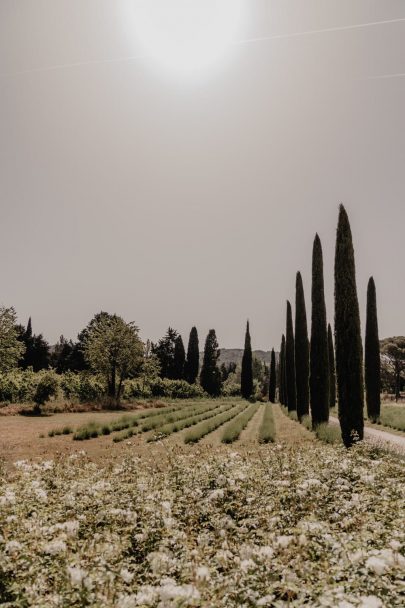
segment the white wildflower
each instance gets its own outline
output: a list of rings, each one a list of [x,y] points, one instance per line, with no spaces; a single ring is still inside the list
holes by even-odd
[[[44,547],[44,553],[51,555],[55,555],[66,552],[67,548],[66,543],[62,540],[56,540],[46,544]]]
[[[201,566],[197,568],[196,575],[197,580],[202,581],[202,582],[207,580],[210,578],[210,574],[209,569],[205,566]]]
[[[289,546],[293,539],[293,536],[289,535],[281,535],[276,539],[275,543],[278,547],[282,548],[286,548]]]
[[[71,584],[75,587],[79,587],[82,586],[84,580],[87,575],[87,571],[82,568],[76,566],[72,566],[67,568],[67,569],[70,579]]]
[[[21,549],[22,547],[21,543],[17,541],[13,540],[8,542],[7,542],[5,546],[5,551],[9,553],[13,553]]]
[[[134,573],[130,572],[128,569],[124,568],[122,568],[120,572],[120,575],[122,579],[123,579],[125,583],[131,583],[134,577]]]
[[[360,602],[359,608],[384,608],[384,606],[382,602],[377,596],[371,595],[369,596],[363,596],[359,599],[361,599],[361,604]]]
[[[366,565],[367,569],[368,568],[378,575],[382,575],[387,570],[387,566],[386,562],[379,558],[374,556],[367,558]]]

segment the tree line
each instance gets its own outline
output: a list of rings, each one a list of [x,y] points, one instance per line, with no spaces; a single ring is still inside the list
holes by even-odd
[[[312,254],[311,327],[309,336],[303,281],[299,271],[296,276],[295,303],[295,322],[293,326],[292,307],[288,300],[286,310],[286,331],[282,334],[278,369],[271,367],[269,400],[274,402],[276,397],[274,388],[277,383],[279,401],[291,411],[296,411],[299,421],[311,414],[313,428],[328,422],[330,409],[338,405],[338,415],[344,444],[348,446],[363,438],[364,432],[363,408],[365,399],[369,419],[374,422],[379,420],[381,403],[381,354],[384,359],[394,358],[397,377],[397,388],[400,383],[401,356],[405,360],[405,351],[400,352],[405,346],[405,339],[389,339],[386,344],[380,345],[378,325],[376,287],[372,276],[368,281],[365,341],[364,350],[362,344],[353,242],[349,219],[345,208],[340,205],[335,252],[334,279],[335,311],[334,326],[334,340],[331,324],[327,323],[324,287],[324,277],[322,245],[318,234],[315,235]]]

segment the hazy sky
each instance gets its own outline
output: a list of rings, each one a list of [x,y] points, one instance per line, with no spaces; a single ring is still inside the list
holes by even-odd
[[[215,69],[180,75],[151,61],[137,42],[137,23],[131,17],[131,0],[0,0],[0,303],[15,306],[22,323],[31,315],[34,329],[53,343],[62,334],[72,338],[100,309],[118,313],[140,325],[142,338],[158,339],[170,324],[187,338],[191,325],[196,324],[203,342],[208,328],[215,327],[221,347],[242,347],[246,317],[250,317],[253,347],[267,349],[279,344],[284,325],[286,298],[294,300],[295,272],[302,270],[309,313],[312,240],[317,230],[323,243],[329,320],[333,320],[333,262],[338,203],[343,201],[349,213],[354,237],[361,311],[364,323],[366,285],[372,273],[377,285],[381,336],[405,334],[404,226],[405,222],[405,0],[289,0],[248,0],[237,40],[252,40],[233,45],[224,62],[218,59]]]

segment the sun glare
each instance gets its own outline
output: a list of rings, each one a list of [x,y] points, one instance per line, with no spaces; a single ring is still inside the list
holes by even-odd
[[[162,69],[184,76],[198,76],[220,66],[230,56],[243,22],[245,0],[134,0],[131,5],[132,18],[137,42],[141,52],[146,59]]]

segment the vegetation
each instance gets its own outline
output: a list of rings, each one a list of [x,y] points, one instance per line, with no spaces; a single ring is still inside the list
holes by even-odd
[[[286,346],[284,333],[283,333],[280,350],[279,373],[279,400],[282,405],[287,405],[286,384],[286,377],[285,368],[286,364],[285,357],[285,346]]]
[[[366,394],[367,414],[370,421],[377,422],[380,416],[381,402],[381,381],[380,348],[377,313],[376,290],[374,280],[371,276],[368,284],[367,297],[367,310],[366,325],[365,348],[365,378]]]
[[[296,398],[296,387],[295,364],[295,351],[291,304],[287,300],[286,327],[285,365],[286,394],[287,406],[289,411],[294,411],[297,409]]]
[[[312,319],[311,334],[310,357],[310,395],[312,422],[314,429],[319,424],[323,422],[327,422],[329,418],[329,378],[328,345],[326,311],[324,290],[323,259],[322,246],[318,234],[316,234],[313,246],[312,271]]]
[[[383,359],[385,371],[387,370],[391,386],[393,386],[396,402],[400,397],[401,386],[404,382],[403,373],[405,369],[405,336],[386,338],[381,343],[381,352]]]
[[[202,387],[206,393],[213,397],[218,397],[221,392],[221,374],[217,363],[219,355],[219,350],[215,330],[210,329],[206,339],[204,351],[203,363],[200,376],[200,382]]]
[[[276,400],[276,387],[277,383],[276,372],[276,360],[274,347],[271,352],[270,376],[269,379],[269,401],[274,404]]]
[[[41,413],[41,407],[51,398],[57,396],[58,390],[58,380],[56,374],[52,372],[47,372],[42,376],[37,385],[33,398],[35,404],[34,411],[37,415]]]
[[[237,404],[231,409],[197,425],[191,429],[186,435],[184,439],[184,443],[195,443],[233,418],[248,406],[244,403],[242,404]]]
[[[184,378],[185,368],[185,363],[186,357],[183,342],[181,335],[178,335],[175,341],[174,353],[173,358],[173,379],[177,380],[181,380]]]
[[[23,369],[32,368],[34,372],[49,368],[50,358],[50,352],[49,345],[43,338],[42,334],[37,335],[33,335],[31,318],[29,318],[26,330],[23,326],[18,326],[19,334],[19,338],[25,346],[25,351],[23,356],[18,365]]]
[[[157,344],[152,344],[151,351],[158,359],[160,366],[160,374],[161,378],[174,379],[174,355],[178,334],[173,328],[169,327],[165,336],[159,340]]]
[[[3,306],[0,309],[0,372],[4,373],[16,367],[19,361],[24,355],[25,348],[21,341],[18,338],[18,329],[16,325],[16,314],[14,308],[7,308]]]
[[[382,425],[390,427],[395,429],[401,431],[405,432],[405,406],[393,405],[385,406],[383,405],[381,409],[380,417],[379,421]]]
[[[336,244],[335,263],[335,335],[336,365],[338,392],[338,409],[343,441],[346,447],[351,446],[355,441],[363,439],[364,432],[363,409],[364,403],[363,362],[359,307],[357,293],[354,253],[351,230],[348,217],[343,205],[340,205]]]
[[[102,375],[106,381],[108,397],[116,403],[120,401],[125,379],[135,374],[141,365],[143,354],[143,345],[138,335],[138,329],[133,322],[127,323],[119,316],[101,312],[95,316],[88,326],[84,346],[84,353],[85,359],[93,371]]]
[[[304,291],[301,273],[297,271],[296,280],[296,301],[295,324],[295,352],[296,384],[297,416],[300,419],[309,413],[309,346],[306,308]]]
[[[238,439],[239,439],[241,433],[247,426],[252,417],[253,417],[259,408],[259,404],[253,404],[244,411],[234,418],[225,427],[221,439],[222,443],[232,443]]]
[[[328,353],[329,375],[329,409],[335,408],[336,404],[336,378],[335,359],[335,355],[333,338],[332,329],[330,324],[328,324]]]
[[[185,367],[185,380],[191,384],[195,384],[197,380],[199,368],[199,342],[197,329],[196,327],[192,327],[189,338],[187,353],[187,357]]]
[[[232,403],[226,403],[212,407],[212,404],[203,410],[194,414],[171,423],[166,424],[159,427],[156,434],[148,439],[149,442],[166,437],[174,433],[193,426],[204,420],[211,418],[234,407]]]
[[[243,398],[248,399],[252,396],[253,392],[253,365],[252,356],[251,341],[249,327],[249,320],[246,326],[245,342],[243,356],[242,360],[241,375],[241,394]]]
[[[275,441],[276,433],[274,418],[273,413],[273,409],[271,405],[266,405],[262,421],[259,430],[259,443],[267,443]]]

